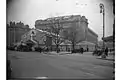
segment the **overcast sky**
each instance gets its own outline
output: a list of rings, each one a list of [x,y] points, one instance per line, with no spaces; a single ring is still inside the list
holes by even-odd
[[[56,16],[69,15],[83,15],[87,18],[89,23],[88,26],[90,28],[96,33],[97,33],[99,37],[97,38],[100,40],[102,36],[103,31],[102,22],[103,24],[102,14],[100,14],[100,10],[99,5],[101,3],[103,3],[105,7],[105,36],[107,36],[112,35],[113,31],[113,17],[114,19],[113,12],[113,4],[112,0],[8,0],[10,1],[8,6],[7,13],[8,22],[13,21],[18,22],[20,21],[24,23],[24,24],[28,24],[31,28],[34,27],[35,23],[36,20],[40,19],[44,19],[50,17]]]

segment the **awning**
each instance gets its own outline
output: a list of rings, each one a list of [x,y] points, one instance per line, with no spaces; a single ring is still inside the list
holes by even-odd
[[[107,42],[113,42],[114,40],[113,36],[109,36],[101,39],[104,41]]]

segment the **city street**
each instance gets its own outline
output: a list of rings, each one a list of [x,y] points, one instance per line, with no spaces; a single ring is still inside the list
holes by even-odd
[[[102,79],[109,78],[111,79],[113,75],[113,61],[108,60],[104,60],[100,59],[95,56],[92,56],[92,54],[86,53],[82,55],[83,54],[67,54],[63,55],[53,54],[47,54],[36,52],[22,52],[8,51],[8,59],[10,59],[12,64],[13,72],[14,79],[15,78],[26,78],[39,77],[56,78],[73,78],[90,79]]]

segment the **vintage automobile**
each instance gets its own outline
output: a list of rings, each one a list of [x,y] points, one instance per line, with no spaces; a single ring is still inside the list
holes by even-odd
[[[95,51],[94,49],[93,56],[95,55],[96,56],[101,56],[103,52],[101,49],[96,49]]]

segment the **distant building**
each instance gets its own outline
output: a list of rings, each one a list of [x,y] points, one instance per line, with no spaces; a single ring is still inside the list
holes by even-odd
[[[48,47],[55,44],[53,43],[52,38],[49,32],[44,31],[37,29],[31,29],[31,30],[27,32],[23,35],[21,37],[22,42],[26,42],[26,41],[30,40],[36,44],[36,46],[40,47],[44,46],[42,47]],[[53,34],[53,36],[54,36],[54,35]]]
[[[85,41],[93,43],[96,45],[98,42],[98,35],[89,28],[88,27],[88,21],[85,17],[85,16],[76,15],[72,15],[70,16],[64,16],[56,17],[48,18],[44,20],[37,20],[35,23],[35,28],[38,29],[45,31],[51,32],[50,26],[52,26],[54,24],[58,23],[57,20],[59,20],[59,23],[62,27],[63,25],[64,31],[66,28],[66,30],[70,27],[77,27],[79,31],[78,35],[79,34],[80,35],[76,38],[78,38],[78,41]],[[61,36],[63,36],[65,35],[62,35],[62,31],[61,34]],[[87,43],[86,46],[88,46]]]
[[[57,22],[58,21],[54,22],[52,21],[55,20],[59,19],[59,22],[61,26],[63,26],[64,29],[66,29],[72,26],[73,27],[77,27],[79,29],[79,33],[78,40],[85,41],[87,41],[97,44],[98,40],[97,37],[98,39],[98,35],[89,28],[88,27],[88,20],[84,17],[86,16],[82,16],[82,17],[79,15],[73,15],[69,16],[64,16],[58,17],[48,18],[44,20],[37,20],[35,23],[35,28],[37,29],[41,29],[41,30],[50,32],[50,25],[51,27],[53,23],[56,24]]]
[[[63,26],[64,29],[62,30],[66,30],[70,27],[77,27],[79,31],[78,35],[79,34],[80,35],[76,38],[78,38],[78,40],[83,41],[85,41],[84,44],[80,42],[77,44],[81,44],[82,45],[77,45],[78,47],[76,48],[80,48],[80,46],[85,48],[90,47],[92,46],[91,50],[93,50],[93,46],[95,48],[96,43],[97,45],[98,39],[97,41],[98,35],[89,28],[88,27],[88,23],[86,18],[84,17],[86,16],[82,16],[82,17],[79,15],[74,15],[70,16],[64,16],[58,17],[48,18],[44,20],[37,20],[35,23],[35,29],[32,29],[24,34],[21,38],[24,42],[30,39],[31,39],[31,34],[33,33],[36,35],[32,36],[32,40],[33,40],[38,43],[40,47],[41,46],[44,45],[49,47],[50,46],[55,49],[55,44],[52,39],[52,37],[56,36],[54,33],[51,33],[52,32],[50,28],[52,28],[49,26],[53,26],[52,24],[54,23],[55,24],[58,22],[56,21],[55,20],[59,19],[59,22],[61,26]],[[59,47],[61,51],[62,50],[71,50],[72,46],[71,48],[71,42],[67,40],[65,40],[65,41],[61,43]],[[62,32],[60,34],[60,36],[65,36],[61,34],[63,33]],[[55,22],[53,22],[53,18],[54,19]],[[95,45],[90,45],[93,43]],[[86,44],[86,42],[88,43],[90,44]],[[50,35],[52,34],[52,36]]]
[[[30,30],[29,26],[28,25],[24,25],[24,24],[20,22],[15,24],[15,22],[10,22],[9,26],[7,23],[7,45],[12,45],[13,44],[21,41],[21,36]]]
[[[114,49],[115,45],[114,47],[115,43],[114,44],[115,41],[114,36],[109,36],[104,38],[103,39],[104,43],[105,41],[105,46],[109,48]]]
[[[113,36],[110,36],[102,38],[104,42],[114,42],[114,40]]]

